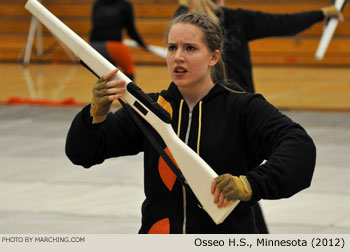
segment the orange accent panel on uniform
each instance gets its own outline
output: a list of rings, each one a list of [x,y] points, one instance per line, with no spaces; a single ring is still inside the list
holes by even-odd
[[[172,118],[173,110],[170,103],[166,100],[160,95],[159,96],[157,102],[160,106],[164,108],[170,115],[171,119]]]
[[[127,46],[121,42],[113,41],[107,41],[106,43],[106,47],[109,54],[109,55],[117,65],[117,67],[121,69],[125,74],[134,74],[134,63],[131,52]]]
[[[159,159],[158,167],[159,173],[163,182],[167,187],[171,192],[176,180],[176,176],[169,166],[167,164],[161,156]],[[177,167],[178,167],[168,148],[166,147],[164,150],[174,163]]]
[[[159,221],[154,224],[153,224],[148,233],[149,234],[170,234],[170,223],[169,218],[166,218]]]

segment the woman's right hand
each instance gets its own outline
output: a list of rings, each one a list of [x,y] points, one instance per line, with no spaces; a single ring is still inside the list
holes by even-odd
[[[93,118],[93,123],[98,123],[104,121],[110,109],[112,102],[117,99],[121,98],[122,93],[125,92],[125,80],[109,80],[120,70],[115,69],[98,80],[95,84],[92,90],[92,97],[90,113]]]
[[[219,208],[227,206],[229,202],[234,200],[249,201],[252,196],[252,190],[250,184],[248,180],[245,175],[237,176],[233,176],[227,173],[214,178],[211,187],[211,192],[214,196],[214,202]]]

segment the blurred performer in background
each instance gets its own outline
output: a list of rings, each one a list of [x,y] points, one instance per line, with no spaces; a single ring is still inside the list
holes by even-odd
[[[179,7],[176,12],[175,16],[191,11],[208,15],[217,22],[221,24],[225,34],[224,51],[223,55],[226,66],[228,78],[237,83],[246,91],[251,92],[255,92],[252,74],[252,66],[250,52],[248,42],[256,39],[277,36],[290,36],[295,35],[309,28],[316,23],[332,17],[338,17],[340,21],[343,21],[343,15],[333,6],[329,6],[318,10],[289,14],[274,14],[248,10],[244,9],[231,9],[224,7],[224,0],[179,0]]]
[[[93,5],[92,14],[92,28],[90,36],[90,43],[96,50],[114,65],[119,67],[130,79],[134,80],[134,62],[129,48],[122,42],[123,38],[122,30],[126,27],[127,34],[143,48],[147,50],[147,46],[135,27],[133,8],[132,4],[125,0],[96,0]]]
[[[325,7],[319,10],[290,14],[273,14],[241,9],[231,9],[224,7],[226,1],[222,0],[179,0],[179,7],[174,15],[177,16],[190,11],[204,14],[210,17],[222,27],[225,36],[224,45],[223,59],[226,66],[227,76],[228,79],[238,84],[246,91],[254,93],[255,89],[253,84],[252,67],[250,52],[248,42],[256,39],[275,36],[281,36],[294,35],[309,28],[314,24],[331,17],[339,17],[340,21],[344,19],[339,11],[333,6]],[[256,219],[256,224],[260,233],[268,233],[268,229],[264,219],[262,211],[258,203],[254,208]]]

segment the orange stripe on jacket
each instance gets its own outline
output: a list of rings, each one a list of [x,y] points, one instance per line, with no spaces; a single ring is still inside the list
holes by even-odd
[[[175,174],[167,164],[162,157],[159,158],[158,167],[159,173],[161,178],[163,182],[170,191],[171,191],[174,185],[176,180],[176,176]],[[178,167],[168,148],[166,147],[164,150],[166,153],[177,167],[178,169]]]
[[[176,180],[176,176],[169,166],[166,163],[162,157],[159,158],[158,167],[159,173],[163,182],[167,187],[170,191],[171,191],[173,187]],[[166,100],[160,95],[158,98],[157,103],[162,107],[170,114],[170,115],[172,119],[173,110],[170,103]],[[164,150],[174,163],[177,167],[177,165],[168,148],[166,147]]]
[[[169,218],[166,218],[159,221],[154,224],[153,224],[148,233],[149,234],[170,234],[170,223]]]
[[[169,113],[171,118],[172,118],[173,110],[170,103],[166,100],[160,95],[159,96],[157,102],[157,103]]]

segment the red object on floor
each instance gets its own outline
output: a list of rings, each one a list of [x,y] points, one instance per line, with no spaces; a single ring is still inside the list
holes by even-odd
[[[67,98],[60,101],[49,100],[45,99],[36,99],[28,98],[14,97],[10,97],[5,101],[0,102],[3,104],[22,105],[24,104],[31,105],[52,106],[83,106],[87,104],[80,102],[76,102],[74,98]]]

